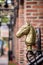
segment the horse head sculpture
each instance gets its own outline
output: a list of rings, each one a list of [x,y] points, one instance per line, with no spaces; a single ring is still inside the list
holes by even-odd
[[[32,49],[32,45],[34,45],[36,40],[36,33],[34,27],[30,24],[28,23],[22,26],[21,27],[16,34],[17,38],[20,38],[24,35],[26,35],[25,43],[27,47],[28,48],[26,49],[31,51]]]

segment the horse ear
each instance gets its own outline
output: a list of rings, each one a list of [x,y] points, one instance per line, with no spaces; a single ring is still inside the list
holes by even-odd
[[[29,26],[30,24],[31,23],[27,21],[27,22],[24,23]]]
[[[25,22],[26,25],[29,23]]]

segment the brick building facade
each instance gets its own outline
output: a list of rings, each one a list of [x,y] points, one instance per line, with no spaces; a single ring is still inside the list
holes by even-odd
[[[19,9],[19,16],[16,21],[16,24],[14,28],[14,50],[15,48],[14,53],[16,61],[20,64],[18,65],[26,65],[26,60],[27,62],[26,57],[26,49],[27,51],[26,47],[25,42],[24,44],[25,36],[19,39],[17,39],[16,34],[17,30],[27,21],[31,23],[29,24],[32,24],[35,28],[40,27],[41,29],[41,48],[43,51],[43,0],[26,0],[24,1],[24,5],[23,8],[20,4]]]

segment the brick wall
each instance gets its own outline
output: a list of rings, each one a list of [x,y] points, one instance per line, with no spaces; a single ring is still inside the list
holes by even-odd
[[[43,50],[43,0],[25,0],[25,7],[24,5],[25,11],[25,19],[26,17],[25,21],[29,21],[35,28],[40,27],[41,29],[41,37],[42,35],[41,39],[42,45],[41,44]]]
[[[17,39],[16,37],[16,33],[19,28],[27,21],[31,23],[35,28],[40,27],[41,29],[41,46],[43,50],[43,0],[25,0],[24,3],[24,8],[21,6],[19,6],[19,16],[16,21],[16,24],[14,28],[14,44],[15,42],[14,46],[15,52],[14,51],[16,61],[21,65],[26,65],[26,60],[27,62],[26,57],[26,46],[24,42],[23,42],[25,38],[25,36],[20,39]]]

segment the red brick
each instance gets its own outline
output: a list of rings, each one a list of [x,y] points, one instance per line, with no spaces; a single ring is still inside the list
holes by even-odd
[[[41,43],[41,46],[43,46],[43,43]]]
[[[40,47],[43,49],[43,46]]]
[[[42,36],[41,41],[43,41],[43,37]]]
[[[41,2],[39,1],[43,2],[43,0],[32,0],[35,1]]]
[[[39,19],[43,19],[43,16],[40,16]]]
[[[43,41],[43,38],[40,40]]]
[[[31,15],[31,13],[26,13],[26,16]]]
[[[33,13],[33,16],[43,16],[43,13]]]
[[[29,16],[31,17],[27,17],[25,18],[32,19],[36,19],[38,17]]]
[[[43,23],[40,25],[43,26]]]
[[[40,37],[43,38],[43,35]]]
[[[31,20],[34,22],[39,23],[37,22],[42,23],[43,23],[43,20],[38,20],[40,19],[36,20]]]
[[[28,21],[26,22],[31,22],[31,19],[27,19],[29,18],[25,19]]]
[[[38,10],[40,11],[38,12],[43,13],[43,8]]]
[[[43,41],[41,41],[41,46],[43,43]]]
[[[38,6],[35,5],[31,7],[36,8],[43,8],[43,6],[42,5]]]
[[[43,45],[43,41],[41,41],[41,45]]]
[[[39,2],[39,4],[43,5],[43,2]]]
[[[43,30],[43,27],[41,27],[41,30]]]
[[[31,6],[26,6],[26,8],[31,8]]]
[[[37,2],[26,2],[26,4],[37,4]]]
[[[43,33],[43,30],[41,30],[41,33]],[[41,37],[43,37],[42,35]]]
[[[37,12],[37,10],[36,10],[30,9],[32,10],[26,10],[26,12]]]
[[[31,24],[34,26],[36,26],[36,24],[34,23]]]
[[[33,1],[31,0],[26,0],[29,1]]]
[[[31,15],[36,16],[40,15],[37,13],[32,12],[34,13]]]

